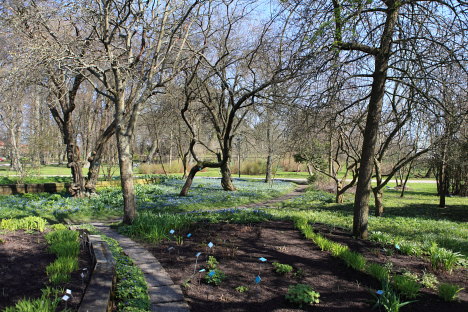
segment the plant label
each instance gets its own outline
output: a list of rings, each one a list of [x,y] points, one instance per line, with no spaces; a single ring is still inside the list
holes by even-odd
[[[259,284],[261,281],[262,280],[260,276],[258,276],[260,275],[256,276],[255,281],[256,284]]]
[[[202,269],[198,271],[201,273],[207,271],[204,269]]]
[[[193,235],[190,233],[189,233],[187,234],[187,238],[189,238]]]
[[[209,242],[208,245],[209,248],[211,248],[215,245],[211,242]]]
[[[68,295],[64,295],[62,298],[63,301],[67,302],[70,298]]]
[[[202,253],[202,252],[198,252],[196,255],[197,259]]]
[[[72,290],[68,289],[66,289],[66,295],[72,296]]]
[[[168,232],[171,234],[174,234],[175,232],[176,231],[172,229]]]
[[[261,257],[258,259],[262,262],[266,262],[268,260],[266,258],[262,257]]]
[[[208,274],[209,278],[210,277],[214,276],[216,272],[213,270],[211,270]]]

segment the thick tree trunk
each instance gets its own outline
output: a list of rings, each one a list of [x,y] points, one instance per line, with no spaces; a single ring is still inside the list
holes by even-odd
[[[441,208],[445,208],[446,206],[446,196],[448,192],[447,166],[447,160],[446,162],[447,156],[447,139],[445,139],[443,144],[444,144],[442,152],[442,157],[439,170],[439,189],[438,187],[439,195],[439,207]]]
[[[67,167],[71,169],[72,177],[73,181],[68,190],[70,194],[74,197],[80,197],[84,195],[84,180],[82,172],[82,168],[83,166],[81,162],[80,157],[79,149],[75,142],[68,136],[72,136],[67,133],[66,143]]]
[[[265,183],[271,183],[272,181],[272,157],[270,153],[267,157],[266,168],[266,174]]]
[[[196,173],[203,169],[203,166],[201,166],[197,164],[198,165],[193,166],[190,171],[188,175],[185,183],[180,192],[179,196],[187,196],[189,190],[193,182],[194,176],[195,178]]]
[[[383,194],[382,189],[373,189],[373,191],[375,202],[375,216],[380,217],[382,216],[384,212],[383,199]]]
[[[125,133],[122,127],[118,127],[116,132],[117,140],[117,147],[118,151],[120,172],[121,182],[122,191],[124,200],[124,209],[123,224],[132,224],[134,219],[136,215],[136,204],[134,191],[133,176],[132,160],[131,147],[131,136]]]
[[[389,7],[386,22],[381,41],[381,46],[378,53],[375,57],[375,64],[371,94],[368,107],[366,124],[364,132],[362,152],[361,153],[361,161],[357,186],[355,197],[353,224],[353,235],[358,238],[362,238],[366,239],[368,236],[368,224],[369,200],[374,156],[381,115],[383,99],[387,77],[388,64],[391,53],[391,46],[394,29],[398,14],[398,8],[393,7]],[[393,3],[391,5],[395,6],[397,4]]]
[[[14,125],[11,127],[9,127],[9,134],[11,153],[10,152],[11,158],[11,163],[12,169],[19,172],[20,176],[23,176],[23,167],[20,160],[21,156],[20,157],[20,152],[18,144],[17,136],[18,134],[16,130],[16,126]]]
[[[230,169],[227,161],[225,164],[220,167],[221,177],[221,184],[224,190],[227,191],[235,191],[236,189],[232,182],[232,178]]]

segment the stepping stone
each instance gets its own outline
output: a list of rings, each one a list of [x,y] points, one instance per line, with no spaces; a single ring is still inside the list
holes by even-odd
[[[167,303],[153,304],[151,307],[151,311],[158,312],[190,312],[190,310],[188,304],[184,302],[169,302],[171,303]]]
[[[148,289],[148,293],[152,302],[156,304],[162,303],[175,302],[179,301],[182,302],[184,301],[184,297],[181,289],[180,286],[174,285],[169,285],[171,286],[152,287]]]

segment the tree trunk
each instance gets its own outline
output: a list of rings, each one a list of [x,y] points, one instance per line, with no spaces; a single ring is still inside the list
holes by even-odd
[[[187,196],[189,190],[192,184],[194,178],[197,172],[203,169],[203,166],[202,166],[198,164],[194,166],[193,166],[190,171],[188,175],[185,183],[179,195],[180,196]]]
[[[114,120],[100,135],[97,140],[88,159],[89,165],[88,175],[87,176],[85,186],[85,190],[87,194],[94,194],[96,190],[96,183],[98,179],[100,167],[105,145],[108,141],[115,133],[115,126],[116,122]]]
[[[158,144],[156,144],[156,141],[154,141],[151,147],[147,157],[145,160],[145,163],[152,163],[154,158],[154,156],[157,150],[158,146]]]
[[[344,195],[342,191],[342,184],[341,182],[337,182],[336,185],[336,198],[335,202],[340,204],[343,203],[343,195]]]
[[[23,168],[20,159],[21,158],[18,143],[17,136],[16,125],[11,126],[13,127],[9,127],[10,145],[11,151],[10,156],[11,154],[11,161],[12,169],[19,172],[19,173],[22,178],[23,174]]]
[[[188,153],[190,152],[186,152],[181,158],[181,160],[183,168],[183,179],[186,179],[188,175]]]
[[[379,52],[375,57],[375,66],[373,74],[373,80],[367,115],[366,125],[364,130],[363,145],[361,155],[361,161],[357,186],[355,197],[353,223],[353,235],[358,238],[366,239],[368,236],[368,224],[369,200],[373,167],[373,163],[377,138],[378,133],[387,76],[388,64],[391,53],[392,36],[394,32],[394,29],[398,14],[398,8],[389,7],[385,26],[382,36]],[[397,4],[391,3],[394,7]]]
[[[221,184],[224,190],[227,191],[235,191],[236,189],[232,182],[231,172],[227,161],[225,164],[220,167],[220,171],[222,176],[221,179]]]
[[[374,196],[375,202],[375,216],[380,217],[382,216],[384,212],[383,199],[383,194],[382,189],[373,189]]]
[[[117,141],[117,145],[119,160],[120,173],[121,179],[121,184],[124,201],[124,209],[123,224],[132,224],[134,219],[136,215],[136,204],[134,191],[133,176],[132,160],[131,147],[131,135],[126,134],[122,126],[121,127],[117,126],[118,127],[116,133]]]
[[[272,157],[270,153],[267,157],[266,168],[266,174],[265,183],[271,183],[272,181]]]
[[[83,166],[81,162],[80,157],[79,149],[74,140],[70,138],[71,134],[66,134],[66,147],[67,167],[71,169],[72,177],[73,181],[68,190],[70,194],[74,197],[80,197],[84,195],[84,180],[82,172],[82,168]]]
[[[448,189],[447,172],[447,160],[446,162],[447,156],[447,139],[445,139],[443,144],[444,144],[442,152],[442,160],[440,164],[439,172],[439,207],[441,208],[445,208],[446,206],[446,197]]]
[[[402,187],[400,195],[401,198],[405,196],[404,195],[406,189],[406,185],[409,178],[410,173],[411,173],[413,161],[411,161],[409,165],[407,173],[403,182],[402,183],[401,187]]]

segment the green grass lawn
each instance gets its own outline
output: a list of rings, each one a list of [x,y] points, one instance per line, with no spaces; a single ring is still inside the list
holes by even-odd
[[[434,242],[440,246],[463,254],[468,258],[468,198],[458,197],[447,197],[447,208],[438,208],[438,198],[435,184],[422,184],[414,183],[408,185],[411,189],[406,192],[404,199],[400,197],[400,192],[393,190],[384,190],[384,203],[385,211],[383,217],[373,217],[373,211],[374,205],[370,206],[369,228],[371,235],[382,233],[387,234],[386,240],[393,244],[405,241],[413,242],[421,246],[430,244]],[[323,223],[332,227],[337,226],[352,230],[353,208],[353,194],[347,194],[344,204],[333,203],[334,195],[325,192],[310,190],[303,196],[286,202],[279,208],[272,213],[278,217],[304,217],[313,222]]]
[[[219,179],[207,179],[201,178],[194,181],[188,196],[182,197],[178,196],[184,182],[180,179],[167,179],[158,184],[142,185],[135,186],[138,209],[139,213],[144,211],[156,214],[202,211],[235,207],[241,205],[265,200],[291,191],[294,187],[293,183],[277,181],[271,184],[260,181],[233,181],[238,190],[234,192],[227,192],[222,190]],[[120,188],[116,187],[99,190],[98,195],[88,198],[74,198],[68,197],[63,194],[25,194],[21,196],[0,196],[0,218],[19,218],[29,216],[40,216],[47,219],[49,223],[60,222],[70,220],[75,223],[99,219],[110,219],[122,216],[123,208],[123,198]]]

